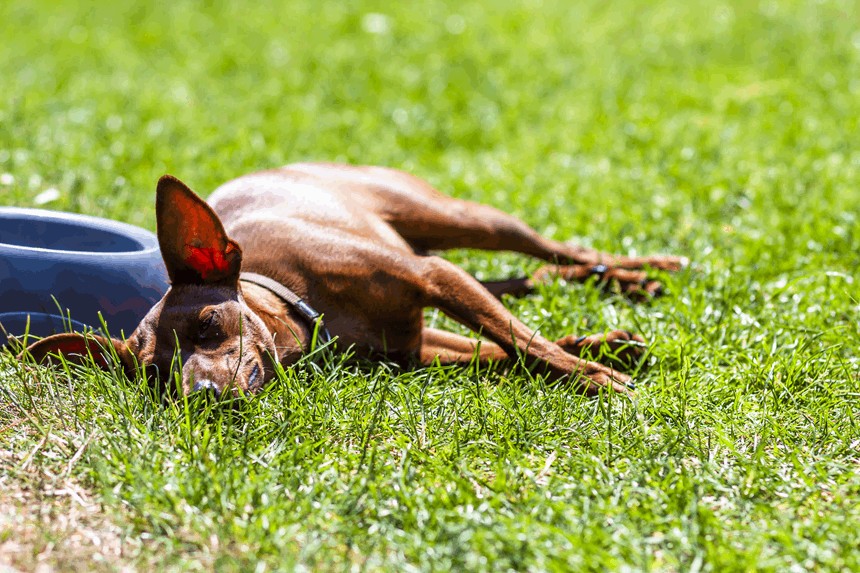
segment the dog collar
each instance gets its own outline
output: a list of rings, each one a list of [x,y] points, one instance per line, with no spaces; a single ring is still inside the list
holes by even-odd
[[[268,277],[256,273],[246,272],[240,273],[240,280],[252,283],[262,287],[270,291],[296,310],[309,324],[312,332],[316,333],[318,342],[324,344],[329,342],[332,338],[330,333],[324,324],[321,314],[301,299],[298,295],[288,288],[280,283]]]

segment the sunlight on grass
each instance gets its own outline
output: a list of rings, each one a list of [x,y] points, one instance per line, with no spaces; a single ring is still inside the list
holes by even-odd
[[[443,367],[405,371],[386,364],[355,364],[330,355],[283,372],[261,397],[231,405],[161,402],[139,382],[116,381],[98,370],[30,371],[0,353],[0,490],[0,564],[30,570],[43,561],[61,569],[322,570],[362,567],[372,570],[858,570],[860,497],[858,222],[860,199],[860,16],[853,2],[503,2],[347,3],[257,3],[77,4],[8,1],[0,4],[4,35],[0,48],[0,204],[83,212],[154,228],[154,182],[169,171],[203,194],[239,174],[301,160],[347,161],[405,168],[453,195],[486,202],[518,215],[549,236],[624,253],[670,252],[692,258],[692,269],[663,278],[670,295],[638,307],[586,285],[551,284],[526,299],[506,302],[525,321],[551,337],[623,328],[641,332],[651,343],[651,357],[638,375],[636,400],[607,396],[589,400],[525,374]],[[523,257],[458,251],[448,257],[483,279],[538,268]]]

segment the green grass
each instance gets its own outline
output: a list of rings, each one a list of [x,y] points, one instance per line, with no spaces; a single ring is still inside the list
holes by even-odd
[[[642,307],[599,294],[593,286],[555,284],[510,305],[525,321],[550,336],[629,327],[653,343],[649,367],[638,374],[637,400],[606,396],[590,400],[525,375],[442,367],[407,371],[327,357],[286,370],[264,395],[238,408],[160,403],[143,388],[93,370],[26,373],[9,354],[0,356],[0,563],[30,570],[43,561],[61,569],[318,570],[827,570],[860,570],[860,406],[858,304],[860,173],[860,11],[854,2],[599,2],[288,2],[275,7],[250,2],[170,3],[128,9],[124,3],[62,3],[12,0],[0,3],[0,204],[30,206],[44,189],[56,188],[60,198],[41,206],[109,217],[154,229],[154,181],[168,171],[204,194],[235,175],[298,160],[333,160],[403,167],[453,195],[498,205],[554,237],[625,253],[670,252],[691,257],[693,269],[665,279],[671,294]],[[456,252],[449,257],[480,277],[499,277],[538,265],[519,256]]]

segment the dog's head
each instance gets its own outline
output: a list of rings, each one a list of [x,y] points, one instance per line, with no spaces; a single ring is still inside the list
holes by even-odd
[[[207,390],[219,395],[229,390],[255,392],[274,376],[273,362],[277,360],[273,338],[263,322],[244,301],[239,283],[242,254],[239,245],[228,237],[221,221],[208,204],[177,179],[165,175],[158,183],[156,204],[158,236],[161,251],[172,285],[162,299],[153,307],[126,341],[71,333],[46,337],[27,348],[36,361],[61,353],[70,361],[83,362],[89,356],[102,367],[111,368],[117,358],[122,368],[131,376],[140,365],[168,387],[178,387],[185,394],[199,390]],[[171,383],[181,367],[181,376],[178,384]]]

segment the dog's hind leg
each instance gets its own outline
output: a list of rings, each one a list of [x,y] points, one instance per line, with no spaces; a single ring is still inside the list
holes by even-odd
[[[482,204],[450,197],[440,192],[424,180],[396,169],[361,166],[340,166],[321,164],[298,164],[289,166],[287,170],[312,174],[342,185],[359,185],[352,188],[352,198],[361,202],[390,225],[418,252],[464,248],[518,252],[558,264],[604,265],[615,268],[633,269],[652,268],[672,271],[679,270],[687,263],[683,258],[671,256],[628,257],[610,254],[545,238],[521,220],[498,209]]]
[[[519,219],[490,206],[448,197],[438,193],[433,196],[408,197],[415,204],[409,209],[405,209],[388,221],[403,237],[419,251],[445,250],[456,248],[470,248],[488,250],[518,252],[561,265],[604,265],[609,268],[628,269],[642,269],[646,267],[676,272],[687,264],[686,258],[664,255],[632,257],[611,254],[546,238]]]
[[[545,238],[521,220],[493,207],[447,196],[422,179],[399,170],[382,167],[353,166],[322,164],[299,164],[289,166],[287,170],[319,176],[346,186],[356,185],[352,194],[391,226],[418,252],[463,248],[518,252],[558,264],[605,265],[609,267],[629,269],[651,268],[672,271],[678,270],[687,263],[683,258],[664,255],[641,257],[628,257],[610,254]]]

